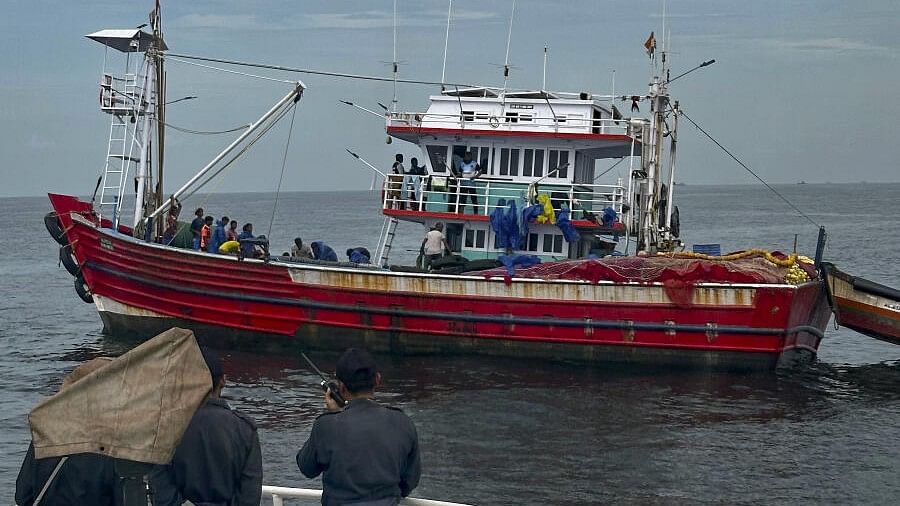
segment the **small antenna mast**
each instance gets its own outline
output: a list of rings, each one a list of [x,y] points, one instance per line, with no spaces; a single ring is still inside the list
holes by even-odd
[[[448,11],[446,29],[445,38],[445,42],[443,54],[443,59],[441,81],[442,85],[441,86],[442,90],[444,89],[445,77],[445,72],[446,66],[448,45],[450,25],[451,21],[452,9],[452,0],[449,0],[448,5]]]
[[[546,75],[548,59],[548,48],[545,44],[544,48],[543,67],[542,80],[542,84],[541,91],[547,91],[546,82]]]
[[[509,25],[507,42],[506,49],[506,53],[504,67],[504,81],[503,92],[504,100],[505,102],[505,97],[509,75],[509,56],[511,37],[511,33],[515,10],[516,4],[516,0],[513,0],[512,8],[511,12]]]
[[[397,82],[398,72],[397,49],[397,0],[393,0],[393,63],[392,61],[393,68],[393,95],[391,112],[396,112],[397,102]]]

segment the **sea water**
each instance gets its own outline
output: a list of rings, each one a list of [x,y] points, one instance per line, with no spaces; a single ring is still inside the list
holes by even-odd
[[[581,365],[471,356],[431,357],[378,357],[386,383],[377,398],[405,410],[419,430],[424,475],[413,496],[486,505],[549,504],[889,504],[900,498],[900,482],[895,478],[900,455],[900,349],[847,330],[829,327],[816,364],[801,369],[747,374]],[[45,197],[0,199],[0,227],[5,241],[0,256],[0,335],[3,347],[0,364],[0,504],[12,504],[15,479],[29,441],[27,414],[35,403],[56,391],[63,376],[76,365],[95,356],[121,354],[128,346],[121,336],[104,336],[94,307],[76,297],[70,275],[58,263],[58,246],[45,231],[41,218],[50,208]],[[799,251],[812,257],[819,224],[830,234],[826,257],[845,271],[900,288],[900,184],[806,185],[774,187],[809,217],[805,218],[762,186],[678,186],[682,236],[686,243],[720,243],[723,252],[753,247],[791,251],[796,240]],[[265,484],[320,488],[321,481],[302,478],[293,459],[323,406],[318,381],[298,357],[225,351],[228,402],[257,419],[264,457]],[[269,235],[274,254],[289,250],[294,237],[326,241],[341,255],[348,247],[365,246],[373,252],[382,223],[377,193],[282,193],[276,202],[273,194],[233,194],[195,197],[184,205],[186,217],[200,205],[211,215],[253,222],[255,233]],[[413,262],[424,232],[420,225],[401,224],[393,249],[395,261]],[[337,354],[313,354],[322,368],[332,367]]]

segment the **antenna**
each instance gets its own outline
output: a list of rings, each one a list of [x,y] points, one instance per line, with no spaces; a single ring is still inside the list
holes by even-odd
[[[444,89],[445,75],[449,34],[451,20],[452,10],[452,0],[449,0],[448,5],[447,26],[446,24],[445,42],[443,54],[443,59],[441,81],[442,85],[441,86],[442,90]]]
[[[542,81],[542,85],[541,90],[546,92],[546,74],[548,59],[548,48],[545,44],[544,49],[543,66]]]
[[[393,59],[392,63],[393,67],[393,95],[391,112],[396,112],[397,100],[397,82],[398,72],[397,49],[397,0],[393,0]]]
[[[511,33],[515,10],[516,4],[516,0],[513,0],[512,8],[511,12],[509,25],[507,42],[506,49],[506,53],[504,67],[504,83],[503,88],[504,102],[505,100],[505,96],[509,74],[509,56],[511,37]]]

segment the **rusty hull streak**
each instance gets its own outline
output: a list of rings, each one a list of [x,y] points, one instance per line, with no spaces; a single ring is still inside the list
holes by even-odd
[[[472,296],[499,299],[505,298],[535,300],[576,301],[590,302],[595,301],[641,304],[668,304],[672,302],[661,284],[602,284],[562,282],[555,283],[532,280],[516,280],[508,286],[500,279],[489,280],[475,277],[422,275],[414,276],[402,276],[375,271],[356,271],[289,268],[291,279],[296,283],[314,286],[325,286],[338,289],[373,291],[377,292],[426,294],[463,297]],[[735,287],[721,286],[699,286],[694,288],[692,304],[703,306],[724,306],[753,307],[756,300],[756,287]]]

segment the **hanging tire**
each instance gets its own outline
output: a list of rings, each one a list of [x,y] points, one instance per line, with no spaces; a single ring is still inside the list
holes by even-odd
[[[677,238],[680,237],[680,220],[678,207],[674,205],[671,218],[671,225],[670,229],[673,236]]]
[[[75,290],[78,295],[84,302],[89,303],[94,303],[91,293],[82,276],[80,274],[75,276],[74,282]]]
[[[72,253],[71,245],[60,246],[59,253],[59,261],[72,276],[78,276],[80,273],[80,269],[75,258]]]
[[[46,228],[53,239],[61,245],[68,245],[68,240],[66,235],[63,230],[57,214],[56,212],[49,212],[44,217],[44,223]]]

